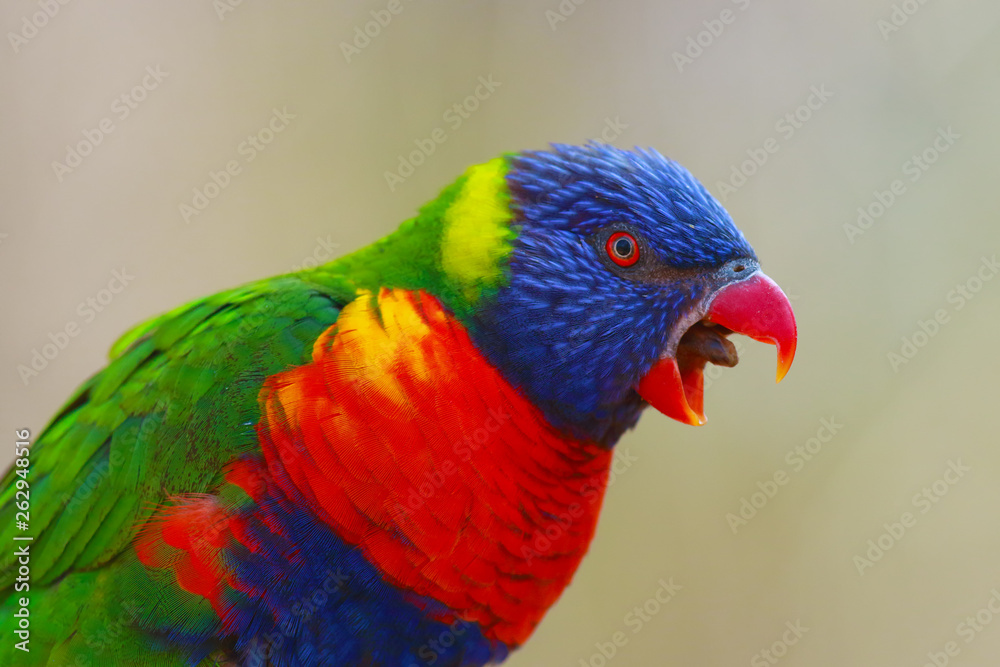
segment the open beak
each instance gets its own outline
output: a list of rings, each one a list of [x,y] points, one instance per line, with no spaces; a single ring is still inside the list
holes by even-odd
[[[777,382],[781,381],[791,366],[794,357],[797,340],[796,324],[790,303],[780,287],[762,272],[757,271],[747,279],[727,285],[716,292],[704,317],[688,329],[681,338],[675,355],[661,358],[640,381],[636,388],[639,394],[655,408],[667,416],[687,424],[700,425],[706,422],[703,409],[703,370],[707,362],[733,367],[737,361],[735,349],[725,337],[731,333],[744,334],[758,341],[777,345]]]

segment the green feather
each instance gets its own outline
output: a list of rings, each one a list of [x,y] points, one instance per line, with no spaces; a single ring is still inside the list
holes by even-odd
[[[348,256],[316,268],[247,285],[188,304],[134,327],[113,345],[108,366],[84,383],[36,440],[31,451],[31,573],[32,654],[17,653],[18,664],[82,664],[121,664],[164,665],[184,664],[184,657],[165,644],[162,652],[148,652],[158,636],[183,627],[194,632],[214,630],[219,619],[205,599],[180,592],[168,571],[147,572],[129,545],[151,512],[175,495],[214,492],[221,483],[224,467],[242,454],[260,451],[255,426],[259,419],[258,395],[266,377],[310,361],[315,339],[335,323],[341,308],[363,291],[394,287],[432,292],[461,319],[470,314],[484,294],[501,287],[514,235],[505,180],[507,160],[501,159],[471,169],[390,236]],[[13,664],[15,655],[9,625],[20,594],[12,589],[17,570],[12,548],[0,553],[0,635],[7,639],[0,648],[0,664]],[[11,468],[0,483],[0,543],[11,544],[15,533],[15,471]],[[239,493],[223,501],[235,506],[249,500]],[[201,664],[223,664],[213,655]],[[481,235],[468,227],[472,218]]]

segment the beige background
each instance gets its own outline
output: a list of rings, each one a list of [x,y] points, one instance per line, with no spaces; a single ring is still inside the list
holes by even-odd
[[[332,244],[347,252],[387,233],[469,165],[510,150],[599,137],[609,119],[628,125],[613,143],[654,147],[685,164],[715,192],[754,148],[779,149],[724,203],[755,246],[767,271],[794,296],[801,350],[786,382],[773,386],[773,349],[747,343],[741,365],[713,381],[706,395],[709,425],[693,430],[651,412],[620,446],[637,460],[612,485],[594,547],[566,594],[511,666],[602,665],[596,645],[622,630],[627,641],[609,665],[770,665],[759,653],[798,621],[809,630],[779,659],[782,666],[921,665],[954,640],[952,665],[994,665],[1000,650],[1000,618],[974,631],[958,624],[986,607],[1000,581],[1000,453],[997,449],[997,333],[1000,279],[989,281],[959,309],[948,292],[974,278],[982,260],[1000,251],[996,158],[1000,144],[1000,6],[992,0],[908,0],[909,19],[883,36],[893,2],[584,2],[562,2],[568,19],[549,25],[558,2],[410,2],[348,63],[340,46],[388,2],[243,2],[220,17],[211,2],[69,2],[15,53],[8,34],[0,46],[0,234],[0,309],[4,328],[0,364],[0,461],[12,456],[15,427],[38,430],[78,383],[100,367],[110,343],[131,324],[201,295],[292,268]],[[437,126],[448,139],[392,193],[383,174]],[[188,225],[177,208],[234,158],[242,172]],[[60,183],[51,165],[108,116],[115,129]],[[779,470],[788,480],[735,535],[726,518]],[[882,216],[851,243],[844,229],[897,178],[905,190]],[[79,333],[26,385],[17,370],[56,333],[75,323]],[[275,107],[296,116],[251,163],[238,150],[241,140],[266,126]],[[907,511],[916,522],[862,575],[854,559]],[[636,633],[625,617],[670,578],[684,588]],[[941,308],[947,320],[911,359],[893,370],[887,357]],[[490,75],[501,85],[455,130],[442,117]],[[112,102],[141,82],[148,65],[168,74],[124,120]],[[959,135],[915,183],[905,163],[948,128]],[[785,455],[817,435],[824,417],[844,425],[800,471]],[[18,33],[40,5],[26,0],[7,0],[0,10],[0,28]],[[943,476],[951,460],[969,468],[932,506],[913,497]],[[780,124],[822,86],[832,94],[792,135]],[[93,316],[85,307],[122,268],[135,278]],[[705,31],[703,53],[679,70],[674,57]]]

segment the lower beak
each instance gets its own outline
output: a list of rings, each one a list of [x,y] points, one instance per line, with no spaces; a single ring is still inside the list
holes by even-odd
[[[790,302],[777,284],[763,273],[758,271],[745,280],[728,285],[716,292],[702,321],[716,324],[759,341],[777,345],[777,382],[783,378],[792,364],[797,342],[796,324]],[[687,424],[700,425],[706,422],[703,410],[703,374],[704,362],[680,365],[675,357],[665,357],[657,361],[636,387],[639,394],[655,408],[667,416]]]

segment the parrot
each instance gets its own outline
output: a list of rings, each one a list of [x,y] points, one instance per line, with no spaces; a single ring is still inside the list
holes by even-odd
[[[650,148],[623,149],[592,142],[507,153],[469,169],[391,234],[343,257],[205,297],[139,324],[111,347],[108,364],[80,386],[30,445],[27,467],[13,466],[0,483],[0,543],[0,592],[1,664],[86,667],[175,665],[469,667],[500,663],[524,643],[570,583],[594,536],[616,444],[648,406],[686,425],[704,424],[705,364],[733,367],[738,361],[733,333],[776,346],[779,382],[792,363],[798,340],[789,298],[762,270],[755,252],[724,208],[687,169]]]

